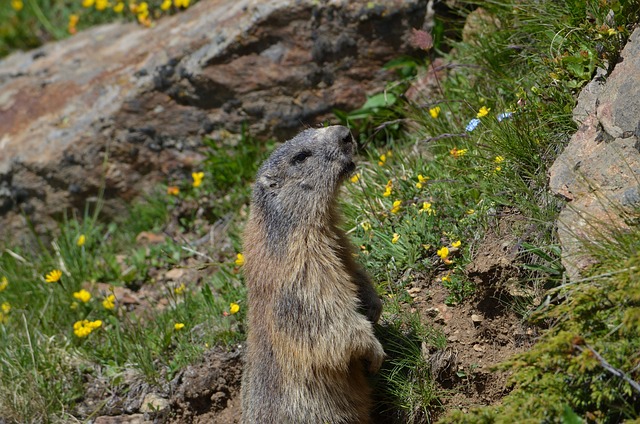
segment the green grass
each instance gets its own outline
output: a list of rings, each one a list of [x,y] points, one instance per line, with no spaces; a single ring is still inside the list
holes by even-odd
[[[99,24],[117,21],[138,21],[141,25],[152,26],[158,18],[184,10],[183,4],[184,0],[156,0],[136,1],[114,0],[109,1],[99,0],[5,0],[0,3],[0,57],[5,56],[16,50],[26,50],[37,47],[46,42],[65,38],[80,30]],[[143,12],[144,8],[130,8],[130,4],[138,5],[147,4],[146,9],[148,13]],[[70,25],[70,19],[74,15],[78,19],[76,25]],[[195,4],[198,0],[190,0],[189,5]],[[170,4],[169,8],[161,8],[163,4]]]
[[[34,236],[30,247],[5,246],[0,253],[0,281],[7,281],[6,287],[0,286],[0,301],[6,308],[0,316],[0,393],[0,416],[11,422],[46,422],[65,421],[83,399],[86,381],[105,375],[113,390],[128,390],[120,382],[123,370],[134,370],[142,381],[160,386],[188,364],[200,358],[205,350],[217,344],[228,345],[243,340],[244,288],[236,259],[242,225],[239,210],[246,207],[249,180],[238,181],[246,188],[236,193],[226,203],[217,202],[217,178],[225,172],[221,163],[207,161],[203,164],[204,182],[195,188],[191,179],[180,183],[181,191],[177,196],[158,192],[132,207],[130,217],[122,222],[102,223],[98,213],[63,221],[55,235]],[[215,244],[190,244],[204,229],[196,211],[212,211],[225,217],[225,230],[215,235],[219,238]],[[170,282],[161,277],[169,270],[175,267],[197,271],[200,282],[183,280]],[[164,308],[156,308],[153,298],[132,306],[125,297],[135,294],[142,287],[163,302]],[[101,321],[101,325],[86,336],[80,337],[74,333],[74,324],[81,320]],[[63,271],[59,281],[48,283],[44,277],[53,270]],[[86,303],[73,296],[83,288],[92,296]],[[254,146],[256,155],[264,154],[262,147],[247,138],[242,138],[247,146]],[[115,308],[107,309],[102,302],[113,293]],[[230,313],[230,303],[239,303],[240,312]],[[156,236],[157,243],[148,243],[143,240]],[[195,219],[178,219],[181,213]],[[183,328],[175,328],[176,323],[184,324]],[[84,235],[84,245],[77,242]]]
[[[638,219],[629,219],[631,229],[607,233],[590,248],[598,263],[584,280],[565,285],[553,226],[561,204],[548,190],[546,171],[576,128],[570,117],[578,91],[591,77],[596,66],[612,67],[640,8],[637,2],[571,0],[573,1],[503,2],[463,3],[461,16],[480,5],[498,19],[486,21],[483,36],[463,41],[442,40],[443,22],[436,24],[436,53],[455,66],[434,92],[412,103],[403,100],[404,90],[430,67],[430,58],[402,58],[388,65],[398,72],[398,79],[356,111],[335,114],[358,132],[361,148],[357,178],[347,182],[342,202],[346,229],[359,250],[359,259],[373,277],[385,304],[381,324],[376,330],[389,356],[377,380],[379,413],[398,423],[429,422],[442,416],[445,393],[432,378],[433,359],[447,354],[446,338],[416,311],[407,289],[419,281],[446,287],[450,306],[470,301],[476,290],[465,271],[481,249],[487,230],[514,216],[519,218],[507,229],[519,245],[514,278],[528,295],[508,306],[531,324],[539,324],[542,337],[532,349],[500,366],[512,372],[513,391],[500,405],[444,416],[442,422],[581,422],[615,422],[639,417],[638,395],[626,379],[614,376],[595,355],[637,382],[639,336]],[[273,143],[261,143],[244,134],[219,140],[203,140],[210,154],[195,171],[205,173],[201,186],[194,187],[192,178],[167,182],[175,194],[167,194],[165,186],[131,209],[131,217],[119,222],[102,222],[97,213],[66,219],[55,234],[35,238],[31,246],[0,246],[0,276],[9,282],[0,292],[0,303],[7,305],[0,318],[0,416],[9,422],[52,422],[69,419],[84,396],[86,381],[104,376],[114,390],[124,390],[122,372],[133,369],[147,383],[161,385],[215,344],[232,344],[244,339],[245,294],[240,269],[234,262],[241,248],[241,232],[247,215],[251,181],[261,160],[273,149]],[[35,12],[40,0],[27,0],[19,13],[0,5],[1,22],[15,33],[0,32],[0,53],[65,35],[41,30],[38,40],[22,36],[31,28],[47,28]],[[133,308],[116,296],[114,309],[106,310],[102,300],[112,292],[123,294],[149,288],[163,300],[164,308]],[[56,2],[46,19],[63,32],[77,3]],[[198,270],[199,281],[167,281],[163,275],[170,269]],[[74,335],[73,323],[84,319],[103,322],[85,338]],[[45,275],[55,268],[63,272],[60,282],[45,283]],[[83,287],[93,298],[84,304],[72,296]],[[157,244],[140,241],[139,235],[163,236]],[[464,129],[473,118],[480,120],[474,130]],[[240,304],[240,312],[230,315],[230,303]],[[498,114],[509,111],[513,115],[499,121]],[[482,107],[490,109],[484,117],[476,118]],[[613,9],[614,26],[605,16]],[[536,298],[550,301],[539,306]],[[80,234],[87,242],[78,246]]]

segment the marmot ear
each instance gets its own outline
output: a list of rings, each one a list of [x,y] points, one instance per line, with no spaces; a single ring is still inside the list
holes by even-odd
[[[279,188],[281,185],[281,179],[275,176],[266,174],[264,174],[259,177],[258,184],[262,185],[263,187],[274,188]]]

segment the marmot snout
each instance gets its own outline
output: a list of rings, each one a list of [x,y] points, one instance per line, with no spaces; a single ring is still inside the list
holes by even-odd
[[[275,150],[258,171],[252,201],[250,218],[245,231],[245,274],[248,291],[248,348],[243,379],[243,423],[369,423],[370,392],[365,376],[364,364],[373,372],[378,370],[384,358],[383,348],[373,334],[372,324],[379,318],[382,305],[367,275],[354,261],[352,247],[339,225],[336,197],[341,184],[355,168],[353,160],[355,144],[347,128],[339,126],[304,131]]]

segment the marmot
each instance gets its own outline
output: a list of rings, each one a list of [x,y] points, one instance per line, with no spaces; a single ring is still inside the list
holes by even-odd
[[[248,293],[248,328],[247,351],[242,383],[243,424],[313,424],[370,423],[370,391],[365,374],[365,363],[371,372],[377,372],[386,354],[374,335],[373,326],[380,316],[382,304],[367,274],[354,261],[352,247],[340,226],[336,197],[342,182],[356,169],[353,160],[355,145],[348,129],[342,125],[323,128],[307,129],[275,150],[258,171],[252,198],[250,216],[244,235],[245,266],[244,271]]]

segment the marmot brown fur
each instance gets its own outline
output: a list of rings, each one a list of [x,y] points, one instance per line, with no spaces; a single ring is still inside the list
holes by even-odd
[[[245,265],[244,270],[248,292],[248,329],[247,352],[242,384],[243,424],[312,424],[369,423],[370,391],[365,375],[365,363],[373,373],[379,369],[385,354],[373,331],[373,324],[380,316],[382,305],[367,275],[354,261],[352,247],[340,227],[336,198],[341,184],[355,168],[353,160],[355,144],[347,128],[340,125],[304,131],[275,150],[258,172],[254,188],[250,217],[244,236]]]

